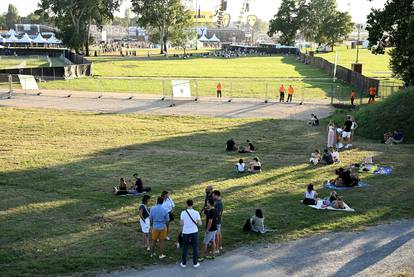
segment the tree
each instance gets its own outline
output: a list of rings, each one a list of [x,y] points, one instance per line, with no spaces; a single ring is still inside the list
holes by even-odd
[[[18,11],[16,7],[14,5],[10,4],[8,6],[8,11],[6,14],[6,24],[8,29],[14,29],[15,24],[18,23],[19,19]]]
[[[348,34],[352,31],[353,25],[351,17],[348,13],[342,13],[337,10],[336,0],[310,0],[308,7],[308,11],[306,19],[306,24],[303,25],[302,32],[305,38],[311,41],[318,43],[318,45],[327,44],[333,48],[334,44],[340,41]]]
[[[407,86],[414,86],[414,0],[388,0],[382,10],[376,9],[372,10],[367,19],[367,30],[369,33],[369,42],[373,53],[380,54],[384,54],[387,47],[393,47],[390,51],[390,66],[395,77],[401,78]]]
[[[89,28],[92,23],[95,23],[98,27],[102,28],[104,23],[113,19],[113,12],[118,9],[122,0],[90,0],[86,1],[82,0],[41,0],[40,5],[40,12],[52,14],[56,25],[61,31],[61,35],[63,40],[66,45],[74,49],[78,52],[85,47],[87,56],[88,54],[90,37]]]
[[[0,29],[5,29],[7,28],[6,17],[1,15],[0,16]]]
[[[161,48],[160,53],[163,54],[167,52],[167,44],[170,38],[171,33],[173,29],[184,30],[192,25],[192,15],[190,10],[189,10],[183,5],[181,0],[131,0],[133,11],[137,16],[137,23],[142,27],[155,29],[159,36],[159,41]]]
[[[307,13],[306,2],[305,0],[283,0],[279,9],[277,13],[271,21],[270,20],[268,35],[272,37],[275,33],[280,32],[279,42],[284,45],[294,45],[296,35],[298,31],[302,26]]]

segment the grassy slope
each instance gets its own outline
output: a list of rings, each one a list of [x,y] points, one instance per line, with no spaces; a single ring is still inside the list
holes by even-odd
[[[163,89],[163,79],[150,80],[149,77],[182,78],[188,78],[195,77],[204,79],[198,81],[199,96],[214,96],[217,81],[222,81],[224,97],[242,97],[265,98],[266,92],[266,83],[268,88],[268,96],[275,96],[281,83],[293,85],[297,89],[296,98],[306,100],[327,98],[331,87],[331,80],[322,70],[300,63],[293,57],[272,56],[274,57],[249,57],[233,59],[213,58],[197,58],[185,60],[173,59],[146,59],[111,57],[103,57],[93,58],[94,74],[106,76],[118,76],[125,77],[130,76],[148,78],[146,79],[100,79],[86,78],[67,81],[54,81],[40,84],[41,88],[55,89],[85,90],[103,92],[126,92],[162,95]],[[171,85],[168,79],[165,83],[165,93],[170,95]],[[338,84],[347,94],[349,94],[349,87]],[[303,81],[298,81],[291,78],[309,78]],[[195,82],[192,82],[192,90],[195,95]]]
[[[313,167],[306,163],[312,148],[324,146],[326,136],[325,128],[311,128],[302,122],[275,120],[233,119],[129,115],[106,115],[45,110],[27,110],[4,108],[0,110],[0,123],[2,127],[0,134],[0,191],[3,196],[0,201],[0,268],[10,276],[52,275],[115,269],[124,266],[140,266],[157,262],[147,255],[141,245],[136,208],[141,198],[112,196],[110,192],[120,176],[131,177],[132,173],[139,172],[146,185],[153,187],[153,197],[165,189],[170,190],[177,205],[177,213],[182,209],[187,198],[195,198],[197,209],[201,208],[204,187],[210,183],[223,192],[225,207],[223,223],[225,249],[252,242],[264,241],[271,242],[305,236],[315,232],[356,228],[386,220],[414,217],[414,184],[414,149],[412,145],[389,147],[357,138],[354,149],[342,153],[343,164],[357,162],[370,153],[376,162],[395,166],[395,174],[387,177],[368,175],[362,177],[372,185],[365,189],[344,192],[345,200],[358,211],[354,213],[341,213],[318,211],[303,206],[299,202],[308,183],[313,182],[322,197],[330,192],[322,188],[322,181],[333,177],[333,167]],[[234,172],[234,164],[239,158],[250,159],[253,155],[223,152],[224,143],[230,136],[240,141],[250,138],[258,145],[257,155],[263,160],[264,173],[256,175],[239,175]],[[279,231],[262,236],[241,233],[242,224],[259,207],[264,210],[267,225]],[[168,259],[164,262],[176,262],[179,258],[179,254],[171,241],[167,246]],[[176,221],[172,225],[172,238],[178,233],[178,225]]]
[[[412,111],[414,104],[414,89],[409,90],[396,93],[382,101],[378,102],[374,105],[365,105],[358,111],[353,114],[359,125],[358,133],[365,137],[374,139],[378,141],[383,140],[383,134],[397,129],[401,130],[405,136],[405,142],[414,142],[414,115]],[[337,118],[343,117],[346,113],[343,111],[338,111],[336,117]]]

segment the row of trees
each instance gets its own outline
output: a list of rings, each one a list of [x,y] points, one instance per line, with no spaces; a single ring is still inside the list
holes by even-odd
[[[348,13],[338,11],[337,7],[336,0],[283,0],[277,13],[270,22],[268,35],[272,36],[276,33],[280,33],[280,43],[286,45],[294,45],[296,37],[299,32],[306,39],[318,43],[319,45],[324,44],[330,45],[333,49],[335,43],[340,41],[348,34],[352,31],[353,25],[351,17]]]

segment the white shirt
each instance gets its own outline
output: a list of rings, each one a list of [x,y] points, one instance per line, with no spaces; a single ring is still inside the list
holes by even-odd
[[[166,200],[165,199],[162,205],[168,212],[171,212],[175,206],[175,205],[172,199],[168,197]]]
[[[332,151],[332,157],[334,161],[339,161],[339,152],[338,151],[334,151],[333,153]]]
[[[236,164],[238,172],[243,172],[245,169],[245,164],[243,163],[239,164],[241,163],[238,163]]]
[[[191,219],[187,213],[186,210],[182,211],[181,214],[180,219],[183,223],[183,234],[188,234],[197,233],[198,231],[198,227]],[[196,223],[201,220],[199,212],[191,208],[192,209],[187,209],[188,213],[190,214],[192,218]]]
[[[310,191],[312,192],[306,191],[305,196],[305,198],[314,199],[315,197],[315,191],[314,190]]]

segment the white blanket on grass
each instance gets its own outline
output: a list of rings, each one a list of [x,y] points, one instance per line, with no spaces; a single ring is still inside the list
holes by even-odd
[[[317,205],[308,205],[309,207],[320,210],[326,210],[341,211],[350,212],[354,212],[355,210],[351,208],[345,203],[344,202],[345,209],[336,209],[331,206],[323,206],[323,200],[318,200]]]

